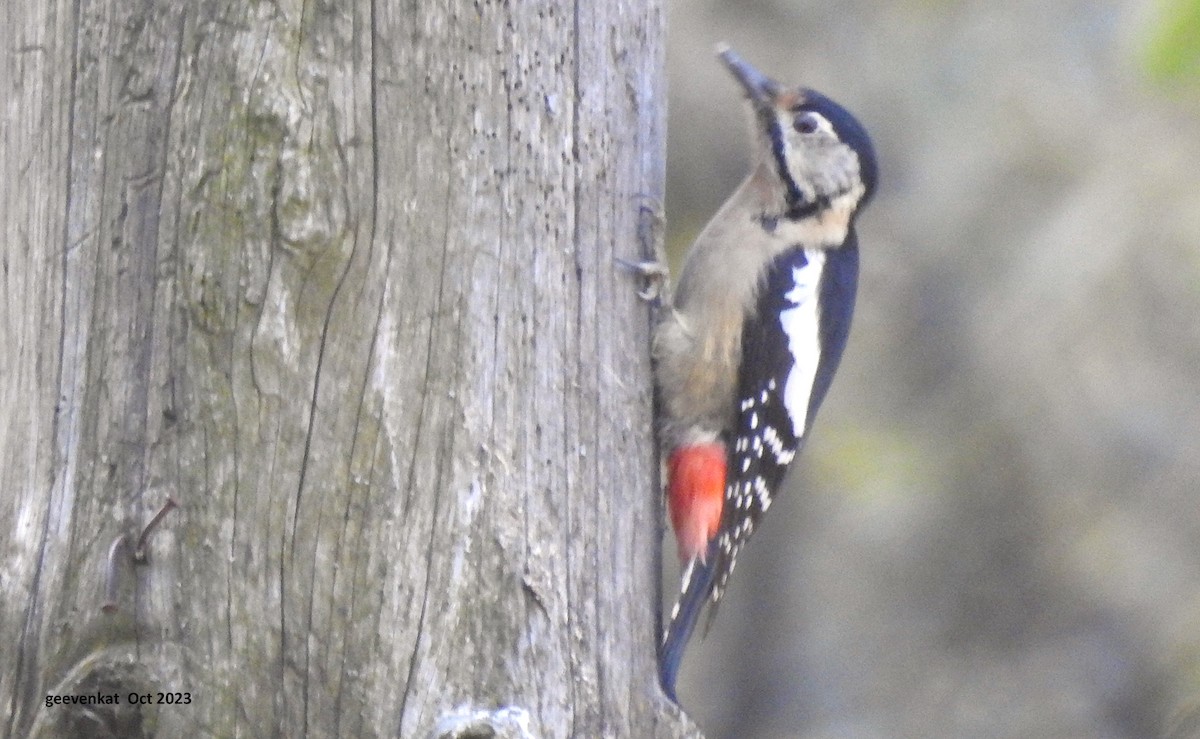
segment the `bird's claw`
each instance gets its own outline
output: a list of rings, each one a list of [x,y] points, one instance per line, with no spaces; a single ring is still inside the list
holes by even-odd
[[[669,274],[665,265],[655,261],[631,261],[616,257],[615,261],[619,266],[636,274],[645,280],[646,286],[637,293],[638,297],[647,302],[657,301],[662,295],[664,286]]]

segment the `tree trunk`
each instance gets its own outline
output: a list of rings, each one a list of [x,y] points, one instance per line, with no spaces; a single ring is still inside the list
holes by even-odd
[[[643,255],[656,246],[652,207],[663,177],[663,11],[656,0],[622,3],[316,2],[49,0],[8,6],[4,41],[3,258],[0,514],[3,544],[0,698],[8,709],[4,735],[486,736],[676,736],[687,731],[655,682],[658,526],[645,309],[612,257]],[[143,528],[169,498],[180,504],[144,537],[145,562],[134,561]],[[116,695],[116,705],[47,705],[47,698]]]

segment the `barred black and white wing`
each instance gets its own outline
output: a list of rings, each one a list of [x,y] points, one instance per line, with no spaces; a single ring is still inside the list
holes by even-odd
[[[852,230],[843,246],[835,249],[794,248],[777,257],[765,274],[755,312],[746,318],[742,338],[742,352],[735,427],[727,442],[729,450],[727,481],[721,526],[704,562],[693,562],[685,574],[682,593],[669,626],[660,661],[663,684],[672,695],[679,661],[701,611],[709,603],[709,618],[714,614],[738,555],[779,490],[784,475],[803,442],[834,375],[846,343],[855,300],[858,269],[858,246]]]
[[[719,601],[738,554],[778,492],[785,473],[799,449],[828,390],[846,342],[854,304],[858,269],[858,252],[852,237],[845,246],[834,250],[794,249],[778,258],[767,273],[756,315],[747,321],[743,335],[743,353],[736,432],[733,439],[721,532],[717,537],[716,578],[709,597],[714,605]]]

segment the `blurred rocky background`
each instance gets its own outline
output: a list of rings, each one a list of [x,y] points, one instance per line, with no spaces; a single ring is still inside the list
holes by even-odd
[[[792,483],[741,558],[718,619],[685,660],[680,699],[710,737],[1200,737],[1200,175],[1200,4],[1017,0],[849,2],[675,0],[670,6],[668,240],[676,258],[746,171],[746,121],[735,86],[713,58],[713,44],[724,39],[775,78],[820,89],[852,109],[872,132],[881,162],[882,187],[860,224],[863,270],[856,323],[843,364]]]

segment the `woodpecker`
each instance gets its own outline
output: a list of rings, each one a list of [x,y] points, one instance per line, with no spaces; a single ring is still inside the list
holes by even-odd
[[[723,45],[717,55],[743,88],[751,115],[754,158],[751,173],[712,219],[688,251],[674,293],[659,315],[652,342],[667,482],[667,504],[683,570],[681,591],[659,650],[660,678],[664,691],[674,702],[677,672],[686,646],[706,603],[711,621],[739,553],[770,506],[784,475],[808,433],[838,365],[847,339],[855,299],[859,259],[854,218],[874,192],[877,170],[872,144],[862,125],[842,106],[812,89],[782,87]],[[652,262],[637,265],[645,276],[665,277],[665,269]]]

